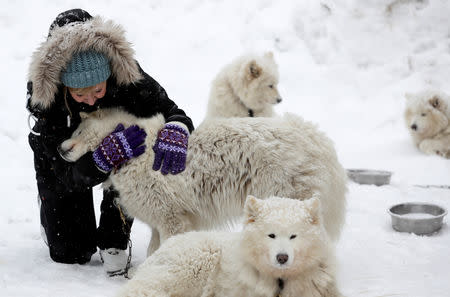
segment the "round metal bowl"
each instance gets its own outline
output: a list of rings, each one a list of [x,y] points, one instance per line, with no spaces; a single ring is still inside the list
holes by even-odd
[[[389,184],[391,177],[392,173],[388,171],[373,170],[363,169],[347,169],[347,176],[356,183],[363,184],[377,185],[378,186]]]
[[[391,217],[393,229],[400,232],[407,232],[419,235],[426,235],[431,234],[441,229],[444,217],[447,213],[447,210],[437,205],[424,203],[403,203],[392,206],[387,210]]]

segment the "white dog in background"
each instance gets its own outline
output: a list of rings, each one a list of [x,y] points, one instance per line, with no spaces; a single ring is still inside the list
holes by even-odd
[[[442,92],[428,90],[413,94],[406,94],[406,107],[404,115],[406,124],[416,146],[422,151],[427,154],[434,155],[438,155],[450,159],[450,97]]]
[[[320,208],[320,200],[314,197],[303,201],[274,197],[262,200],[249,196],[245,204],[245,218],[243,231],[238,233],[220,232],[191,232],[172,237],[163,243],[160,248],[141,265],[134,276],[120,291],[117,297],[170,297],[174,296],[195,297],[272,297],[276,296],[291,297],[342,297],[337,288],[335,274],[335,259],[333,247],[324,228]]]
[[[282,101],[277,88],[279,78],[278,67],[274,59],[272,52],[268,52],[261,56],[251,55],[241,56],[223,68],[218,74],[212,83],[210,93],[207,110],[206,119],[221,117],[269,117],[274,115],[273,106]]]
[[[90,114],[81,114],[84,119],[73,134],[72,138],[63,142],[60,151],[66,160],[74,161],[89,151],[93,151],[103,139],[121,122],[126,126],[136,124],[145,129],[147,136],[145,142],[147,149],[141,156],[132,159],[118,171],[111,173],[110,180],[120,196],[119,202],[125,209],[128,214],[148,224],[152,229],[152,237],[148,252],[149,255],[158,248],[161,242],[173,235],[190,231],[216,227],[241,216],[245,200],[249,194],[264,198],[272,196],[288,197],[301,200],[307,199],[317,192],[322,202],[325,228],[333,241],[338,239],[344,222],[346,199],[346,174],[338,160],[332,141],[328,138],[313,125],[292,114],[287,114],[282,117],[258,118],[222,118],[201,125],[190,135],[186,167],[186,170],[176,175],[163,175],[158,171],[151,170],[155,155],[151,148],[155,142],[158,132],[164,125],[163,116],[157,116],[149,119],[137,118],[127,112],[117,109],[95,111]]]

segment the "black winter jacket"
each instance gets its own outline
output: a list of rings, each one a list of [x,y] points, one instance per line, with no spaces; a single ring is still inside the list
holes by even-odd
[[[167,122],[172,121],[177,121],[186,125],[190,132],[194,129],[191,119],[168,97],[165,91],[156,81],[143,71],[133,57],[134,53],[129,44],[125,39],[123,29],[111,22],[105,22],[99,17],[92,17],[86,12],[79,9],[74,9],[58,16],[51,26],[48,39],[43,43],[33,55],[30,67],[29,80],[27,87],[27,108],[37,121],[33,129],[39,136],[32,133],[29,136],[29,143],[35,154],[35,158],[44,158],[48,160],[49,168],[39,168],[41,163],[35,161],[36,174],[38,182],[45,182],[47,175],[55,175],[68,191],[89,188],[106,180],[108,175],[98,170],[93,161],[91,152],[84,155],[77,162],[71,163],[64,161],[57,152],[57,148],[65,139],[69,138],[81,121],[79,111],[87,112],[102,108],[119,107],[139,117],[150,117],[158,113],[163,114]],[[64,86],[60,83],[59,78],[61,71],[67,64],[75,51],[89,48],[102,52],[110,58],[112,74],[107,82],[107,90],[105,96],[97,101],[94,106],[78,103],[70,96],[70,92],[64,92]],[[66,93],[66,101],[63,94]]]

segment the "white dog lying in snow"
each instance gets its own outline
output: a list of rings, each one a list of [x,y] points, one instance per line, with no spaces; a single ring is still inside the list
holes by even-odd
[[[274,197],[262,200],[250,196],[245,205],[245,221],[243,231],[239,233],[215,232],[190,232],[172,237],[163,243],[160,249],[139,266],[135,275],[120,291],[117,297],[169,297],[173,296],[196,297],[270,297],[278,296],[289,297],[340,297],[335,278],[335,259],[332,245],[323,227],[319,200],[315,198],[300,201],[292,199]]]
[[[407,102],[404,116],[407,127],[417,147],[426,154],[434,155],[438,155],[446,158],[450,158],[450,97],[441,92],[428,90],[413,94],[406,94]]]

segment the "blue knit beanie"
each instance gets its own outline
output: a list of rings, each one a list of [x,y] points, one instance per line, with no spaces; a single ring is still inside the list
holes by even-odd
[[[111,74],[108,58],[104,54],[94,51],[87,51],[83,52],[78,52],[73,55],[72,59],[64,70],[62,71],[61,80],[64,85],[73,88],[83,88],[93,86],[106,80]]]

